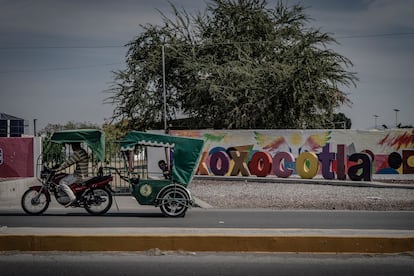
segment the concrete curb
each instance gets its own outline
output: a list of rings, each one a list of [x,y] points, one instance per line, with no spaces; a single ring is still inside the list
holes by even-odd
[[[414,189],[414,184],[403,184],[385,183],[377,181],[362,181],[340,180],[329,180],[320,178],[308,179],[304,179],[296,177],[282,178],[267,176],[269,177],[260,177],[252,176],[248,177],[228,176],[204,176],[198,175],[194,176],[194,180],[203,181],[201,180],[220,181],[227,181],[250,182],[269,183],[292,184],[302,184],[325,185],[337,186],[360,187],[385,188],[413,189]]]
[[[196,197],[194,197],[194,202],[193,207],[194,207],[198,208],[197,207],[205,209],[209,209],[214,208],[213,206],[202,200]]]
[[[115,235],[98,236],[94,235],[26,235],[22,236],[14,235],[0,236],[0,251],[144,251],[155,248],[162,250],[175,251],[179,250],[186,251],[243,252],[290,252],[313,253],[398,253],[414,251],[414,237],[399,238],[393,237],[346,237],[324,236],[319,237],[299,236],[266,236],[256,235],[252,236],[198,235],[155,235],[141,236],[129,235],[125,236]]]
[[[375,230],[355,231],[333,230],[329,231],[323,230],[303,231],[296,229],[286,229],[282,230],[270,229],[263,230],[253,229],[242,231],[238,229],[143,229],[139,231],[132,229],[98,229],[93,235],[94,229],[70,229],[58,230],[48,229],[45,234],[44,228],[38,231],[34,229],[22,230],[9,228],[0,235],[0,251],[145,251],[156,248],[168,251],[177,251],[244,252],[260,252],[277,253],[281,252],[320,253],[355,253],[359,254],[372,253],[393,253],[414,252],[414,234],[410,231],[382,231]],[[339,232],[335,236],[334,232]]]

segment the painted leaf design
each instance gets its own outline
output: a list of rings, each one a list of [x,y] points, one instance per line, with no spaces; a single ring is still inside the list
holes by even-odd
[[[327,132],[320,133],[311,135],[309,136],[302,147],[302,149],[305,148],[311,151],[316,152],[319,150],[329,142],[331,138],[331,131],[327,131]]]
[[[273,137],[256,132],[255,133],[255,138],[257,142],[257,144],[263,148],[264,150],[271,151],[277,150],[281,145],[286,144],[286,141],[284,137],[283,136]]]
[[[204,137],[206,141],[213,142],[221,142],[222,140],[225,136],[225,134],[210,134],[206,133],[205,135],[204,133]]]

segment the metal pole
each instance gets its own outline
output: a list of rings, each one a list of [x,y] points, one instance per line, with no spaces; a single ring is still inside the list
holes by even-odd
[[[395,113],[395,120],[396,120],[395,125],[396,129],[398,126],[398,112],[401,110],[397,109],[394,109]]]
[[[165,46],[163,43],[162,48],[162,60],[163,80],[163,89],[164,109],[164,131],[167,135],[167,110],[166,91],[166,82],[165,63]],[[165,156],[167,165],[167,167],[170,171],[170,167],[169,152],[168,147],[164,148],[165,152]]]
[[[162,62],[163,86],[163,93],[164,109],[164,113],[163,111],[164,117],[164,132],[167,133],[167,111],[166,92],[166,85],[165,66],[165,45],[162,45]]]
[[[34,135],[35,137],[37,132],[36,131],[36,123],[37,119],[33,119],[33,129]]]
[[[380,116],[376,115],[373,115],[375,120],[375,129],[377,129],[377,118]]]

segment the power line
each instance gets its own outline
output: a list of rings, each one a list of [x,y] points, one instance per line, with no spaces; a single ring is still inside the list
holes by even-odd
[[[74,70],[90,68],[102,67],[115,65],[124,64],[124,63],[119,62],[117,63],[113,63],[94,65],[75,66],[73,67],[56,67],[48,68],[28,69],[21,69],[14,70],[0,71],[0,74],[19,73],[25,73],[40,72],[55,71]]]
[[[337,37],[336,37],[337,39],[352,38],[368,38],[387,37],[396,37],[409,36],[414,35],[414,32],[408,32],[406,33],[386,33],[370,34],[352,35],[340,35]]]
[[[20,50],[43,49],[102,49],[119,48],[123,48],[127,45],[85,45],[63,46],[53,46],[47,45],[45,46],[0,46],[0,50]],[[386,33],[366,34],[344,35],[339,35],[333,38],[340,39],[366,38],[389,37],[399,37],[410,36],[414,35],[414,32],[401,32],[399,33]],[[262,41],[258,40],[258,41],[235,42],[231,42],[213,43],[216,44],[222,44],[243,43],[268,43],[272,41]]]
[[[122,48],[126,46],[120,45],[103,45],[101,46],[97,45],[89,46],[79,45],[77,46],[4,46],[0,47],[0,50],[23,50],[42,49],[97,49],[116,48]]]
[[[91,46],[80,45],[76,46],[10,46],[0,47],[0,50],[21,50],[44,49],[100,49],[117,48],[126,47],[121,45],[97,45]],[[118,61],[118,63],[114,63],[94,65],[90,65],[70,67],[55,67],[49,68],[27,69],[8,70],[4,71],[0,71],[0,74],[19,73],[43,72],[50,71],[76,70],[80,69],[109,66],[114,65],[125,64]],[[397,37],[410,36],[414,35],[414,32],[408,32],[404,33],[381,33],[375,34],[353,35],[347,35],[337,36],[336,39],[352,39],[367,38],[390,37]],[[216,45],[239,44],[250,44],[267,43],[271,43],[274,41],[254,41],[232,42],[219,42],[211,43]]]

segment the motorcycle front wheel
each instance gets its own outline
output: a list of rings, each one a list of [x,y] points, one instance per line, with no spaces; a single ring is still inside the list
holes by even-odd
[[[45,192],[40,192],[33,189],[28,189],[23,195],[21,201],[21,205],[23,209],[27,214],[34,215],[39,215],[46,211],[49,205],[50,201],[47,196]]]
[[[108,189],[104,188],[95,188],[97,189],[90,190],[86,193],[85,198],[84,207],[87,212],[93,215],[100,215],[104,214],[111,208],[113,199],[112,200],[112,195],[110,191]]]

